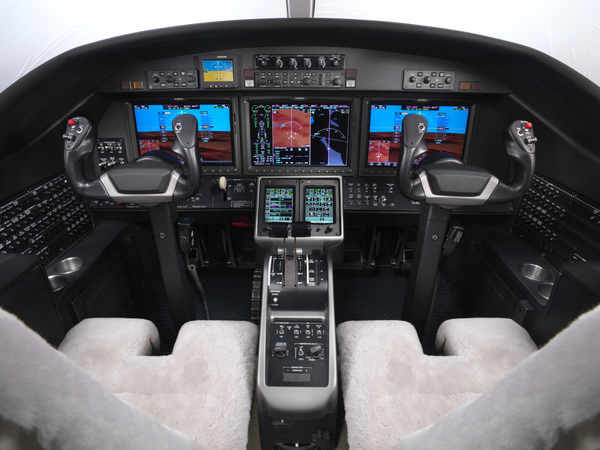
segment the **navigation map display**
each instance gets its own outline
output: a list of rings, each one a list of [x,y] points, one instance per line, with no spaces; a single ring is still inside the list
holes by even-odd
[[[350,106],[345,104],[277,103],[257,103],[250,103],[251,162],[253,166],[303,166],[348,167],[350,112]]]
[[[400,156],[401,148],[402,121],[407,114],[416,114],[424,116],[428,122],[428,127],[425,138],[429,151],[424,155],[420,159],[433,152],[441,151],[450,153],[462,160],[464,152],[470,106],[413,105],[387,104],[371,104],[368,142],[367,165],[371,167],[396,167]]]
[[[265,223],[289,223],[293,222],[294,216],[294,187],[266,187],[265,192]]]
[[[190,114],[195,116],[198,121],[198,137],[199,151],[202,164],[209,165],[233,165],[232,135],[231,128],[231,105],[226,103],[214,104],[134,104],[133,107],[137,137],[140,155],[152,150],[160,150],[168,152],[176,156],[171,150],[174,139],[172,124],[174,118],[182,114]]]
[[[305,190],[304,206],[305,210],[305,221],[312,223],[322,223],[329,224],[334,223],[334,189],[331,187],[307,187]]]

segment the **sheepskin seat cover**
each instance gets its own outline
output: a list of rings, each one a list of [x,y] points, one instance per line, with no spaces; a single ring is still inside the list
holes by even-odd
[[[399,321],[366,321],[341,323],[337,329],[341,376],[349,445],[351,449],[390,449],[399,439],[430,425],[452,410],[474,399],[489,388],[500,378],[538,349],[524,329],[511,320],[495,318],[457,319],[443,323],[438,332],[435,345],[447,356],[425,356],[415,330],[410,323]]]
[[[475,400],[454,410],[428,428],[409,435],[395,446],[393,450],[413,450],[442,449],[453,450],[476,449],[507,450],[596,450],[600,448],[600,352],[597,347],[600,340],[600,306],[583,315],[544,346],[521,363],[513,370]]]
[[[69,331],[59,349],[118,397],[144,410],[166,425],[192,437],[208,449],[246,449],[256,360],[258,326],[249,322],[217,321],[195,321],[186,323],[180,330],[172,354],[167,356],[150,356],[153,348],[159,348],[158,332],[152,322],[136,319],[93,318],[85,320]]]
[[[166,449],[201,450],[202,446],[188,436],[167,427],[145,412],[119,399],[63,354],[59,352],[12,314],[0,309],[0,448],[4,450],[23,449],[90,450],[94,449],[113,450],[162,450]]]

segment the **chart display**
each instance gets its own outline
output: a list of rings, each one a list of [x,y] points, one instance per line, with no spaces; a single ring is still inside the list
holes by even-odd
[[[294,216],[294,187],[265,187],[265,194],[264,202],[265,206],[265,223],[289,223],[293,222]]]
[[[334,223],[335,214],[334,205],[334,189],[331,187],[307,187],[305,190],[304,206],[305,210],[305,221],[312,223],[322,223],[329,224]]]
[[[250,107],[250,122],[252,162],[252,166],[315,166],[346,167],[348,163],[350,124],[350,106],[342,104],[252,103]]]
[[[419,159],[435,151],[447,152],[462,160],[464,154],[470,106],[412,105],[386,104],[371,104],[368,141],[367,166],[374,167],[396,167],[400,156],[401,148],[402,122],[405,116],[409,114],[417,114],[425,117],[428,122],[428,128],[425,134],[425,138],[429,151]]]
[[[195,116],[198,122],[198,137],[199,151],[202,164],[215,165],[233,165],[233,153],[231,123],[231,104],[224,103],[222,104],[137,104],[133,105],[137,139],[140,155],[153,150],[159,150],[168,152],[176,156],[171,150],[174,140],[174,134],[172,126],[172,121],[181,114],[190,114]]]

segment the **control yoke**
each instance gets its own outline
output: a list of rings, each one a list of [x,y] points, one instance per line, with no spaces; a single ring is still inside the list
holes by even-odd
[[[402,124],[402,155],[398,165],[397,177],[400,190],[408,198],[450,209],[461,206],[473,206],[510,201],[519,198],[527,189],[533,177],[535,169],[535,145],[538,139],[534,136],[532,124],[526,121],[518,120],[511,123],[504,136],[504,144],[508,155],[515,163],[515,175],[510,183],[502,182],[485,169],[465,164],[448,153],[435,153],[424,158],[411,175],[412,163],[427,151],[425,136],[428,124],[426,118],[412,113],[404,118]]]
[[[400,190],[406,197],[422,202],[414,256],[403,309],[403,318],[413,323],[420,337],[424,336],[435,299],[439,265],[444,247],[447,243],[453,246],[463,233],[458,230],[447,231],[451,210],[461,206],[472,206],[511,201],[523,195],[531,182],[535,169],[535,145],[537,141],[530,122],[518,120],[511,123],[504,136],[504,145],[509,156],[516,164],[515,174],[510,183],[504,183],[485,169],[465,164],[449,153],[436,152],[423,158],[413,173],[412,166],[414,161],[427,152],[425,137],[428,124],[425,117],[413,114],[404,117],[402,124],[402,155],[398,163],[397,182]]]
[[[84,172],[84,162],[86,157],[92,153],[96,144],[97,132],[89,120],[83,117],[75,117],[69,120],[64,136],[64,163],[67,177],[77,192],[86,197],[102,200],[136,203],[147,207],[159,259],[160,266],[175,332],[186,322],[195,319],[194,297],[185,274],[185,266],[179,250],[175,229],[176,211],[173,202],[191,197],[197,192],[200,186],[201,176],[200,160],[198,156],[198,124],[195,116],[183,114],[176,117],[172,122],[175,139],[171,150],[183,160],[183,165],[174,155],[161,151],[148,152],[129,164],[114,166],[98,178],[89,181]]]
[[[184,114],[175,118],[172,123],[175,140],[171,150],[184,160],[182,165],[176,158],[166,152],[152,151],[141,156],[132,163],[112,167],[98,178],[93,180],[88,180],[84,172],[84,160],[94,149],[98,132],[88,119],[80,116],[69,119],[64,137],[64,163],[67,177],[77,192],[87,197],[102,200],[110,200],[120,202],[129,202],[150,206],[189,198],[199,190],[201,178],[201,167],[198,151],[197,131],[198,127],[196,117]]]

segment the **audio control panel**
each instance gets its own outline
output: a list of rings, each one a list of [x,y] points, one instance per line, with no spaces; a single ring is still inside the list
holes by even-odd
[[[199,86],[197,70],[184,69],[171,69],[167,70],[155,70],[147,71],[146,74],[148,82],[148,88],[152,90],[183,89],[197,89]]]
[[[404,70],[404,81],[403,88],[406,90],[434,90],[451,91],[454,89],[456,74],[454,71],[440,70]]]
[[[322,322],[306,321],[275,321],[271,323],[269,334],[269,352],[267,360],[268,364],[267,373],[267,386],[297,386],[324,387],[328,385],[328,341],[326,324]]]

